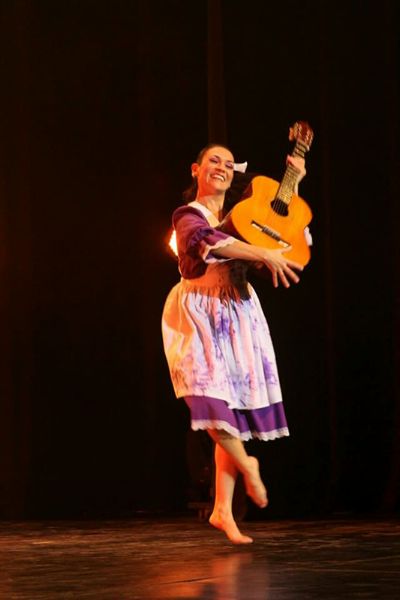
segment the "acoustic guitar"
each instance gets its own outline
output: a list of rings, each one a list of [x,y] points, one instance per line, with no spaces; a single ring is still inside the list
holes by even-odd
[[[284,256],[305,266],[310,260],[311,253],[305,237],[304,231],[312,219],[312,211],[304,200],[294,193],[298,171],[289,163],[280,183],[266,176],[255,176],[243,194],[244,199],[237,203],[224,219],[220,227],[223,231],[240,238],[249,243],[271,249],[292,247]],[[310,149],[313,138],[313,131],[307,123],[299,121],[290,130],[289,139],[296,142],[291,155],[304,157],[306,152]]]

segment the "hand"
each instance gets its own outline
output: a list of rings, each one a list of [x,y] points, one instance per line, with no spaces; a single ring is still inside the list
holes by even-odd
[[[284,257],[284,253],[292,249],[290,245],[288,248],[282,249],[268,249],[260,247],[255,247],[254,250],[256,251],[257,259],[267,266],[271,272],[272,276],[272,280],[274,287],[278,287],[280,281],[286,288],[290,287],[289,279],[295,283],[299,283],[299,277],[293,269],[301,271],[303,270],[303,266]]]
[[[297,186],[302,179],[303,179],[306,174],[305,161],[305,159],[299,156],[287,156],[287,164],[291,164],[298,172],[298,176],[296,180],[296,184]]]

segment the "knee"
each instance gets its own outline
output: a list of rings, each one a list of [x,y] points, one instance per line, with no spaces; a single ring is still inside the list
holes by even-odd
[[[214,442],[218,443],[222,441],[237,439],[233,435],[226,431],[222,429],[208,429],[207,431],[210,436],[213,440]]]

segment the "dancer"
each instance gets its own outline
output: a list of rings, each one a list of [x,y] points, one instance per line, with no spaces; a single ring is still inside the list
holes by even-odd
[[[234,156],[224,145],[211,144],[202,150],[192,168],[193,183],[187,195],[191,201],[175,210],[172,220],[176,235],[181,280],[169,293],[163,310],[162,325],[164,347],[176,396],[184,398],[190,409],[192,430],[206,430],[215,443],[215,503],[209,522],[223,531],[234,544],[248,544],[254,540],[239,530],[232,512],[232,502],[236,479],[239,472],[243,475],[246,491],[256,505],[263,509],[268,503],[267,492],[260,476],[258,460],[246,452],[243,442],[252,438],[271,440],[289,435],[283,405],[275,356],[267,322],[254,289],[246,279],[247,268],[251,262],[266,265],[271,272],[273,286],[281,284],[286,287],[299,281],[300,265],[286,258],[284,249],[273,250],[247,244],[217,229],[224,215],[224,201],[234,176]],[[298,182],[305,175],[304,158],[287,157],[298,172]]]

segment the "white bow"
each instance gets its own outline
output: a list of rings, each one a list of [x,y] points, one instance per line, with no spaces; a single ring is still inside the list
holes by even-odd
[[[248,163],[247,162],[239,163],[234,163],[234,171],[242,173],[245,173],[247,168]]]

